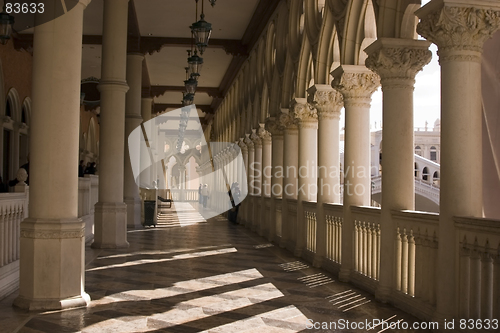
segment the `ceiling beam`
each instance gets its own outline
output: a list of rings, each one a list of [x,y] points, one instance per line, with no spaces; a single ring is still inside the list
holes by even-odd
[[[151,86],[151,96],[154,97],[158,97],[164,94],[168,91],[179,92],[183,92],[186,90],[185,86],[164,86],[154,85],[156,86]],[[197,87],[196,92],[201,93],[207,93],[210,97],[217,98],[222,98],[222,95],[223,96],[218,87]]]
[[[183,105],[181,104],[166,104],[156,103],[154,104],[153,113],[156,113],[155,114],[164,112],[168,109],[178,109],[183,107]],[[203,113],[208,114],[213,114],[214,112],[210,105],[196,105],[196,108],[201,110]]]

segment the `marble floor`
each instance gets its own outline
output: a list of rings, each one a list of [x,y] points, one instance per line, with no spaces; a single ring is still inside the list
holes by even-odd
[[[88,248],[86,254],[86,290],[93,300],[88,308],[40,313],[28,313],[11,307],[15,294],[0,302],[0,332],[21,332],[25,333],[52,332],[172,332],[180,333],[205,332],[380,332],[414,332],[418,331],[392,329],[382,324],[366,329],[341,328],[345,321],[370,323],[374,320],[411,323],[417,319],[390,306],[376,302],[372,296],[347,284],[338,282],[335,276],[315,268],[239,225],[235,225],[220,216],[205,221],[204,210],[187,203],[163,210],[157,227],[129,231],[130,248],[126,250],[93,250]],[[309,329],[311,321],[318,323],[328,323],[329,329]]]

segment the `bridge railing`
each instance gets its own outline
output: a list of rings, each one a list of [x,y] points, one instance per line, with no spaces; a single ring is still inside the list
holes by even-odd
[[[306,249],[312,253],[316,253],[316,245],[317,223],[317,219],[316,202],[303,202],[304,212],[304,216],[306,224]]]
[[[343,206],[336,204],[324,204],[326,223],[326,238],[326,254],[327,258],[333,262],[338,266],[341,264],[342,232],[343,214]]]

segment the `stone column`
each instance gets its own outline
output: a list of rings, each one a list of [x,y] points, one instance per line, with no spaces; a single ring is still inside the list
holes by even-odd
[[[500,2],[491,0],[480,0],[468,2],[444,0],[440,1],[434,0],[416,12],[421,21],[416,28],[418,33],[438,46],[438,52],[441,69],[441,161],[439,243],[437,266],[437,301],[436,318],[441,320],[457,314],[456,310],[457,260],[458,245],[455,237],[454,216],[463,216],[482,217],[482,149],[482,110],[481,83],[481,64],[483,44],[500,27]]]
[[[253,142],[255,149],[254,161],[253,168],[254,175],[253,194],[255,198],[253,198],[254,205],[253,210],[254,210],[252,224],[252,231],[258,231],[261,236],[262,212],[261,205],[258,203],[261,203],[260,197],[263,195],[262,190],[262,140],[257,134],[255,129],[252,129],[252,133],[250,138]]]
[[[247,160],[245,166],[246,166],[247,178],[248,198],[245,204],[245,225],[247,226],[251,225],[251,221],[253,217],[252,204],[252,197],[251,199],[253,189],[252,185],[253,177],[252,165],[254,161],[254,146],[249,134],[245,134],[244,142],[247,147],[248,152],[247,156]]]
[[[283,146],[284,142],[283,135],[284,125],[280,124],[281,114],[279,114],[277,118],[273,117],[266,120],[266,129],[271,133],[272,141],[272,161],[271,182],[270,191],[272,200],[271,203],[271,221],[268,239],[271,241],[278,241],[277,227],[276,222],[277,222],[276,209],[277,199],[282,199],[283,187]],[[281,217],[281,225],[283,221]],[[281,229],[279,233],[281,236]]]
[[[295,244],[295,240],[296,220],[292,220],[289,216],[288,205],[297,199],[298,171],[298,153],[299,149],[298,130],[297,120],[293,118],[288,110],[282,114],[283,122],[285,124],[284,137],[284,145],[283,162],[284,168],[283,191],[283,196],[282,209],[283,215],[281,247],[286,247],[288,250],[293,251]]]
[[[34,42],[32,88],[33,106],[31,130],[30,179],[30,198],[29,217],[21,223],[20,234],[20,269],[19,296],[14,300],[14,305],[23,309],[36,311],[57,310],[88,305],[90,298],[84,291],[85,281],[85,224],[78,216],[78,168],[80,105],[81,58],[83,23],[83,11],[90,2],[82,0],[66,14],[34,28]]]
[[[152,186],[152,171],[151,160],[150,154],[148,150],[141,149],[140,156],[141,170],[145,170],[140,175],[140,187],[148,186],[148,187]],[[152,119],[152,107],[153,99],[149,97],[143,97],[141,101],[141,112],[143,123],[145,123]],[[144,169],[145,166],[150,166],[151,167]],[[142,164],[145,164],[143,167]]]
[[[272,141],[271,134],[264,128],[265,124],[260,124],[260,127],[258,131],[258,134],[262,141],[262,178],[261,187],[262,191],[261,210],[262,215],[259,235],[268,237],[269,232],[269,224],[271,216],[266,216],[266,199],[271,197],[271,171],[272,166],[271,162],[272,156]]]
[[[334,79],[332,84],[333,88],[341,92],[344,98],[345,116],[345,139],[344,162],[344,218],[342,228],[342,248],[341,269],[339,275],[339,279],[344,282],[349,282],[354,261],[353,254],[354,222],[351,216],[351,206],[370,206],[371,192],[370,153],[370,110],[371,96],[380,84],[380,80],[378,76],[363,66],[344,65],[331,72]]]
[[[127,207],[123,201],[124,177],[124,156],[125,116],[125,95],[129,88],[126,81],[126,63],[128,0],[110,0],[104,2],[102,60],[102,77],[98,87],[101,95],[100,149],[99,192],[99,201],[95,207],[95,236],[92,248],[123,248],[128,247],[127,236]]]
[[[303,204],[304,201],[316,201],[317,197],[317,132],[318,126],[317,111],[312,109],[305,98],[296,98],[292,103],[293,116],[298,120],[299,132],[299,145],[298,194],[297,217],[297,240],[295,245],[294,254],[297,256],[301,256],[306,246],[307,232],[306,220],[305,220]]]
[[[127,82],[130,88],[126,95],[125,126],[125,139],[124,162],[124,200],[127,206],[127,226],[132,228],[141,226],[141,201],[139,197],[139,188],[132,172],[132,163],[138,164],[135,169],[139,171],[140,165],[140,160],[136,158],[131,161],[129,153],[129,145],[135,145],[134,151],[140,151],[140,142],[129,142],[128,137],[132,131],[141,125],[142,121],[141,111],[142,73],[142,64],[145,57],[141,54],[127,54]]]
[[[309,89],[309,103],[315,107],[318,113],[318,184],[317,213],[316,254],[313,262],[313,266],[320,267],[326,256],[326,241],[327,237],[326,218],[323,203],[340,203],[340,149],[339,145],[340,139],[340,113],[343,106],[343,98],[341,94],[328,85],[315,85]]]
[[[248,167],[248,148],[245,143],[243,138],[240,138],[239,145],[242,155],[243,160],[241,165],[239,165],[238,175],[239,175],[238,179],[240,180],[240,188],[242,193],[246,193],[248,187],[246,174]],[[239,210],[238,217],[238,223],[243,224],[245,223],[246,211],[245,212],[246,204],[242,203]]]
[[[365,65],[381,77],[383,96],[383,150],[382,168],[383,172],[382,183],[381,234],[380,253],[380,272],[377,296],[381,301],[387,302],[394,287],[395,268],[396,258],[394,248],[397,224],[392,220],[391,210],[414,210],[415,195],[414,190],[414,157],[413,94],[416,74],[430,61],[432,54],[428,49],[430,42],[419,40],[380,38],[365,50],[369,56]]]

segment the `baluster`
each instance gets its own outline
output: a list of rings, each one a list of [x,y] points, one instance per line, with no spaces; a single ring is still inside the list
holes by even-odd
[[[438,252],[438,244],[436,235],[434,234],[431,242],[431,246],[430,248],[431,252],[430,257],[429,280],[429,289],[430,295],[429,300],[431,304],[435,304],[436,302],[436,267]]]
[[[317,222],[317,217],[316,213],[313,213],[314,223],[313,242],[314,240],[314,250],[315,254],[317,250],[317,226],[318,220]]]
[[[493,296],[494,302],[493,317],[496,318],[500,318],[500,246],[499,246],[496,257],[494,261],[494,283]]]
[[[423,278],[424,280],[423,271],[424,273],[423,266],[423,261],[427,259],[423,255],[423,247],[421,235],[420,233],[414,238],[415,242],[415,288],[414,293],[415,297],[422,298],[423,296]]]
[[[401,290],[404,294],[408,293],[408,237],[406,233],[406,229],[403,229],[402,241],[402,245],[401,276]]]
[[[1,207],[0,210],[0,267],[4,266],[5,264],[5,256],[6,248],[7,242],[6,244],[5,229],[5,211],[4,207]]]
[[[12,229],[12,255],[11,262],[15,261],[17,256],[17,245],[18,241],[17,236],[17,229],[19,217],[19,211],[18,207],[15,203],[13,208]]]
[[[380,272],[380,232],[381,234],[380,224],[377,224],[376,235],[376,267],[376,280],[379,280]]]
[[[371,278],[374,278],[372,270],[372,237],[374,226],[374,224],[370,223],[368,224],[367,237],[367,245],[366,243],[367,251],[367,259],[366,257],[367,263],[367,276]]]
[[[338,260],[337,260],[339,264],[341,264],[342,252],[342,227],[343,219],[339,218],[339,222],[338,237],[338,253],[337,251]]]
[[[471,271],[470,292],[470,318],[475,319],[480,319],[480,314],[481,298],[480,300],[481,292],[481,260],[479,251],[477,249],[477,243],[476,241],[474,248],[471,258],[470,271]]]
[[[24,219],[24,203],[21,203],[19,207],[19,216],[16,227],[16,237],[17,241],[16,254],[14,259],[17,260],[21,259],[20,258],[20,225],[21,223]]]
[[[493,319],[493,260],[491,256],[488,252],[482,253],[481,272],[481,319]]]
[[[401,229],[397,228],[396,245],[396,288],[398,291],[402,291],[401,284],[402,284],[401,279],[401,274],[402,268],[401,270],[402,263],[402,259],[401,261],[402,256],[402,252],[401,235],[400,230]]]
[[[355,246],[355,251],[354,255],[355,261],[355,271],[359,272],[359,226],[357,221],[355,221],[355,228],[354,230],[355,234],[355,238],[354,242]]]
[[[326,228],[327,232],[326,237],[326,251],[327,259],[329,259],[331,260],[330,248],[331,242],[330,244],[331,234],[330,216],[325,216],[326,222]]]
[[[14,235],[13,231],[14,231],[13,225],[14,215],[14,208],[11,206],[8,207],[9,211],[8,218],[7,223],[8,221],[8,249],[7,264],[12,262],[13,260],[13,249]]]
[[[469,318],[470,291],[470,251],[467,247],[465,240],[460,250],[460,275],[459,298],[459,310],[460,318]]]
[[[408,241],[408,293],[411,297],[415,295],[415,242],[412,229],[411,231],[410,229],[410,233]]]
[[[376,265],[377,261],[377,242],[376,238],[377,230],[377,225],[373,223],[373,229],[371,234],[372,242],[371,240],[372,245],[371,254],[371,271],[373,278],[373,279],[378,280],[377,273],[376,274],[377,269]]]
[[[363,267],[362,268],[363,272],[361,272],[365,275],[367,275],[367,231],[368,227],[367,222],[363,222],[362,233],[363,238],[362,245],[362,263]]]

